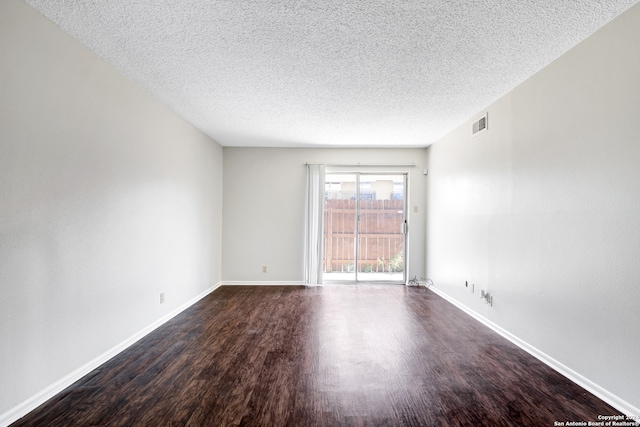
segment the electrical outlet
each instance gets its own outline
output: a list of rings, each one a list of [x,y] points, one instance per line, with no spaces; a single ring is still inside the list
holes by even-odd
[[[161,293],[160,294],[160,304],[163,304],[165,301],[165,293],[163,292]]]
[[[481,290],[480,294],[480,298],[484,300],[485,303],[490,305],[491,307],[492,305],[492,296],[488,291],[482,290]]]
[[[465,281],[465,287],[469,289],[471,293],[474,293],[475,284],[469,284],[468,281]]]
[[[263,273],[267,273],[267,266],[265,265],[263,266],[262,267],[262,271]]]

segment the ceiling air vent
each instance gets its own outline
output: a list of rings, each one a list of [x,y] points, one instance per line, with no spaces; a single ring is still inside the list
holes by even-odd
[[[487,130],[488,126],[488,113],[485,113],[483,116],[473,123],[472,128],[472,133],[474,137],[476,135]]]

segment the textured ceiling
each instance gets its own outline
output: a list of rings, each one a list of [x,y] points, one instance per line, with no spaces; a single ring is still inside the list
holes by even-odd
[[[223,146],[426,146],[464,122],[638,1],[626,0],[208,0],[27,0],[33,7]]]

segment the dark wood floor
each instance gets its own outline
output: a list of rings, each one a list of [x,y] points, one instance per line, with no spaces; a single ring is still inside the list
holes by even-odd
[[[282,426],[553,426],[555,421],[596,421],[598,414],[611,415],[619,413],[428,290],[401,286],[355,285],[315,287],[222,287],[14,424],[18,426],[219,426],[242,425]]]

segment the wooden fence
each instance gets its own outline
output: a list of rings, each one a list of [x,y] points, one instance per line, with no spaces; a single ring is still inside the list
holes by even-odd
[[[324,260],[324,272],[352,272],[357,264],[359,272],[376,272],[403,271],[404,237],[402,230],[404,204],[403,200],[360,200],[359,243],[359,261],[355,262],[356,200],[330,199],[325,201],[324,234],[325,255]]]

